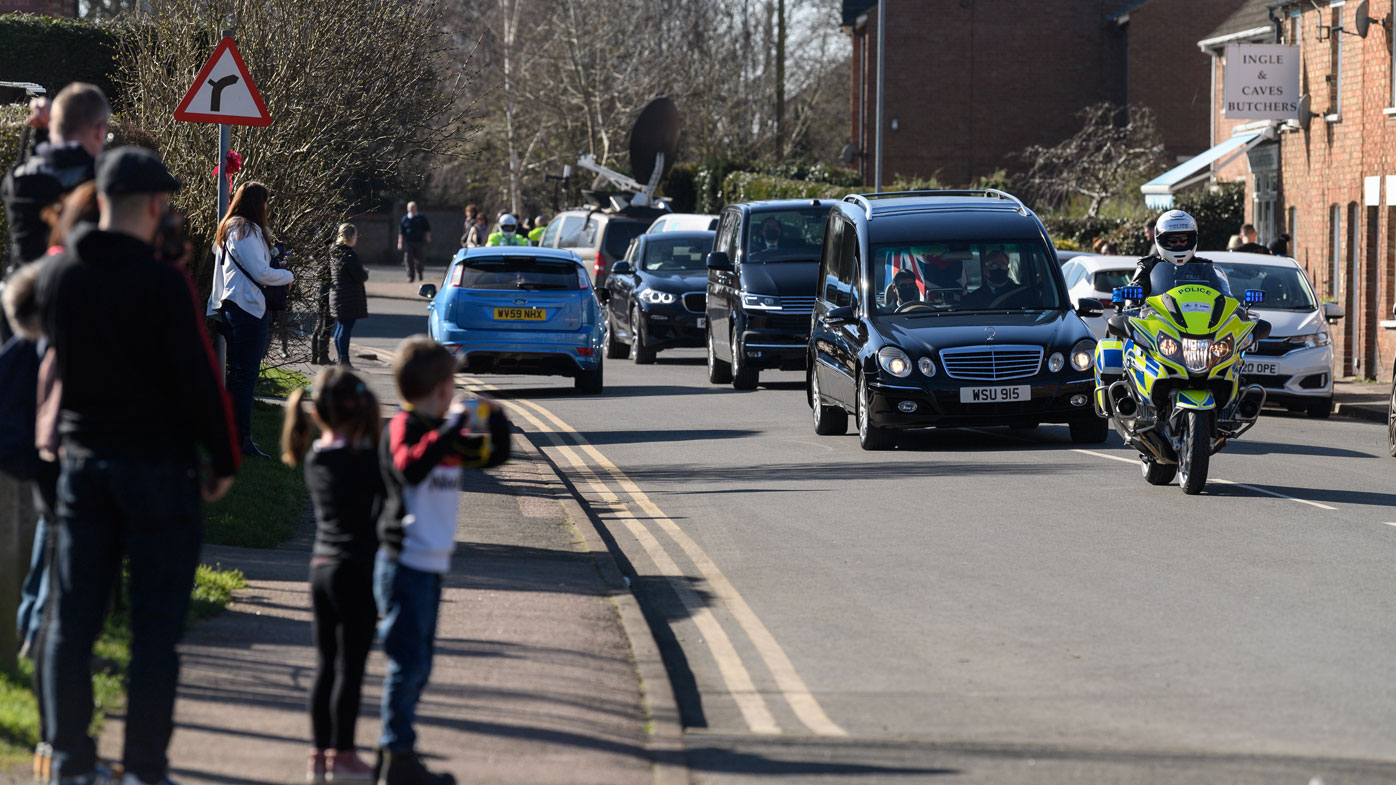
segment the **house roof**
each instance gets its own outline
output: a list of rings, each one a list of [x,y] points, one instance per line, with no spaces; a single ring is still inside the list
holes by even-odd
[[[877,0],[842,0],[842,26],[852,26],[856,21],[858,16],[877,5]]]
[[[1268,12],[1268,7],[1276,0],[1247,0],[1238,9],[1219,26],[1202,39],[1204,40],[1216,39],[1272,25]]]
[[[1138,8],[1152,1],[1150,0],[1132,0],[1114,12],[1108,15],[1107,19],[1113,22],[1118,20]]]

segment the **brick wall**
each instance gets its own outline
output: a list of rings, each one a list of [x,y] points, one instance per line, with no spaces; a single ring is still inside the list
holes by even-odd
[[[1241,4],[1242,0],[1152,0],[1134,10],[1124,28],[1106,18],[1124,4],[1118,0],[1077,0],[1068,4],[1021,0],[887,0],[884,181],[900,175],[936,176],[949,183],[962,184],[1000,168],[1021,169],[1011,155],[1032,144],[1052,145],[1078,130],[1077,110],[1101,100],[1140,103],[1155,108],[1170,156],[1194,154],[1208,147],[1208,59],[1195,44]],[[849,108],[853,140],[868,156],[864,180],[871,182],[875,118],[877,8],[868,11],[866,26],[854,31],[853,97]],[[866,71],[859,61],[866,52]]]
[[[0,14],[16,12],[21,13],[37,13],[50,16],[69,17],[75,17],[77,10],[77,0],[0,0]]]
[[[1307,132],[1286,133],[1281,146],[1282,210],[1297,208],[1295,255],[1309,272],[1323,298],[1335,298],[1349,313],[1334,329],[1339,371],[1389,380],[1396,351],[1396,331],[1381,327],[1379,322],[1393,319],[1393,231],[1396,215],[1385,178],[1396,173],[1396,115],[1382,112],[1392,106],[1391,38],[1375,24],[1366,38],[1342,36],[1341,118],[1331,122],[1320,116],[1313,119]],[[1328,112],[1336,108],[1334,83],[1324,78],[1332,72],[1334,44],[1317,41],[1316,25],[1321,13],[1324,25],[1331,23],[1331,8],[1306,9],[1300,19],[1299,45],[1301,50],[1303,91],[1312,94],[1315,111]],[[1333,240],[1331,213],[1338,205],[1341,231],[1337,245],[1339,268],[1336,280],[1332,270]],[[1376,206],[1365,205],[1364,180],[1380,176],[1381,192]],[[1370,15],[1377,20],[1391,13],[1393,0],[1371,0]],[[1354,3],[1342,8],[1342,21],[1351,29]]]

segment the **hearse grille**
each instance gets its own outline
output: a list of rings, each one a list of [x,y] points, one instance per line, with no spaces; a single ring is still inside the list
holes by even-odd
[[[1044,351],[1041,346],[985,346],[963,347],[941,350],[942,367],[950,378],[977,381],[995,381],[1024,378],[1036,375],[1040,368]]]

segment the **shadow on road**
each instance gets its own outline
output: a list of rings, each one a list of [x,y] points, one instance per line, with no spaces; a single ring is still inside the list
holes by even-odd
[[[1207,494],[1212,496],[1233,497],[1274,498],[1258,491],[1267,491],[1307,501],[1387,507],[1396,507],[1396,494],[1331,488],[1313,488],[1254,483],[1247,483],[1251,488],[1234,485],[1213,483],[1207,486]]]
[[[1302,444],[1240,440],[1228,443],[1228,451],[1234,454],[1253,455],[1277,454],[1351,458],[1377,458],[1378,456],[1370,453],[1336,447]]]
[[[803,756],[795,756],[792,749],[764,754],[714,746],[689,747],[687,754],[691,771],[715,774],[741,774],[779,776],[877,775],[884,776],[935,776],[960,774],[960,770],[947,768],[889,765],[870,762],[877,755],[851,749],[829,748],[805,751]]]
[[[1080,466],[1037,462],[977,463],[955,461],[937,462],[926,461],[889,463],[878,461],[861,464],[844,463],[786,463],[742,466],[712,466],[681,464],[656,467],[633,467],[626,470],[628,477],[642,485],[647,482],[706,483],[779,482],[811,482],[877,480],[901,482],[913,477],[984,475],[1034,475],[1081,472]]]

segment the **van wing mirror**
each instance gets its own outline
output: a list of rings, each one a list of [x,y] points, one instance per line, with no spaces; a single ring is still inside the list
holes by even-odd
[[[629,261],[622,259],[616,261],[612,266],[611,273],[617,275],[625,275],[633,273],[632,267]]]
[[[708,254],[706,258],[706,266],[711,270],[734,270],[731,260],[726,252],[716,251]]]
[[[835,323],[846,323],[854,321],[856,317],[852,306],[840,306],[832,309],[827,312],[826,317],[827,321]]]

